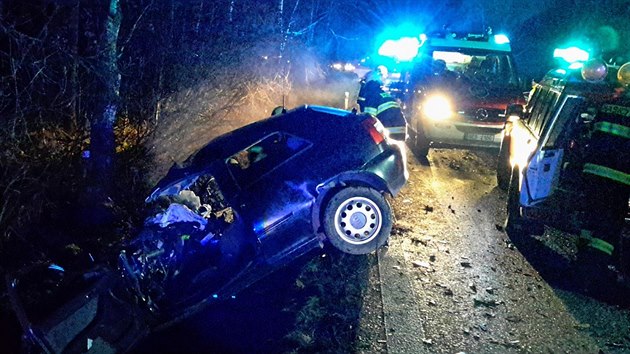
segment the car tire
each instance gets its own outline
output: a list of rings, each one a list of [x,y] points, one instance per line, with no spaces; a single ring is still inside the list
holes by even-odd
[[[498,158],[496,176],[497,174],[497,183],[498,187],[502,190],[508,190],[510,183],[511,172],[509,159],[510,155],[509,147],[510,145],[510,139],[504,136],[501,143]]]
[[[521,216],[519,199],[520,195],[519,185],[519,170],[515,167],[512,171],[511,177],[508,189],[507,212],[506,219],[504,225],[505,230],[509,237],[516,243],[524,238],[524,237],[532,235],[540,235],[544,233],[544,225],[530,220],[526,220]]]
[[[422,126],[420,122],[418,122],[415,132],[410,140],[411,145],[410,147],[413,154],[418,157],[425,157],[428,155],[429,147],[429,142],[425,134]]]
[[[351,254],[368,254],[385,244],[390,234],[393,225],[391,207],[382,194],[372,188],[364,187],[347,187],[334,194],[325,207],[322,222],[324,231],[328,239],[333,246],[343,252]]]

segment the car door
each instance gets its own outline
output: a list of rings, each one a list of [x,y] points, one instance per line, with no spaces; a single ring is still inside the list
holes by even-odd
[[[541,129],[541,142],[528,163],[525,173],[525,193],[522,193],[521,198],[522,205],[528,206],[536,204],[544,200],[552,194],[554,190],[558,185],[565,149],[565,145],[563,142],[574,124],[574,120],[579,119],[579,109],[582,105],[583,99],[573,95],[569,95],[562,98],[562,100],[557,106],[558,108],[552,111],[550,116],[540,125]]]
[[[237,199],[241,213],[251,231],[256,235],[264,257],[270,263],[275,263],[295,252],[302,250],[307,243],[313,241],[314,235],[311,225],[311,208],[316,198],[309,192],[307,180],[310,175],[309,166],[302,163],[303,154],[312,147],[311,141],[283,132],[274,132],[228,158],[226,162],[229,170],[241,189]]]

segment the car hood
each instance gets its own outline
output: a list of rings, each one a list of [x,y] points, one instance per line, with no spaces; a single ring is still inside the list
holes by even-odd
[[[497,110],[505,110],[508,105],[514,103],[525,104],[523,93],[514,85],[508,85],[494,86],[482,83],[471,83],[459,81],[453,85],[443,86],[436,86],[430,87],[425,91],[427,96],[435,94],[441,94],[449,97],[452,103],[456,106],[458,110],[466,110],[483,108]]]

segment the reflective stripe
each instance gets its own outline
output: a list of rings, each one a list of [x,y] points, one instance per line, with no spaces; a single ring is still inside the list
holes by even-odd
[[[588,246],[610,255],[612,255],[614,250],[614,246],[607,242],[603,240],[596,238],[592,238],[589,242]]]
[[[397,102],[393,101],[389,102],[387,102],[382,104],[378,106],[378,110],[377,115],[391,108],[398,108],[399,106]]]
[[[406,132],[406,128],[405,126],[402,126],[398,127],[388,127],[386,128],[389,132],[394,134],[399,133],[404,133]]]
[[[363,97],[358,97],[357,100],[360,101],[364,101],[367,100]]]
[[[582,230],[580,237],[586,239],[588,242],[587,246],[598,250],[609,255],[612,255],[614,251],[614,246],[611,244],[601,239],[594,237],[592,237],[590,231]]]
[[[364,109],[364,113],[372,114],[373,115],[377,115],[377,109],[373,107],[365,107]]]
[[[613,135],[619,136],[623,138],[630,139],[630,127],[624,126],[625,125],[616,124],[608,122],[599,122],[594,125],[594,129],[597,131],[601,131]]]
[[[630,174],[627,174],[620,171],[615,170],[611,168],[595,164],[590,163],[586,163],[583,168],[583,173],[586,173],[606,178],[628,185],[630,185]]]

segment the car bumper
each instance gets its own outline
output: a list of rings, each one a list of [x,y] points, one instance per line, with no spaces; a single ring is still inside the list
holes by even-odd
[[[404,185],[409,177],[409,174],[407,169],[405,144],[401,140],[401,142],[390,140],[387,144],[387,148],[380,154],[364,166],[363,170],[371,173],[380,177],[387,187],[388,192],[393,196],[397,195]]]
[[[387,130],[390,138],[393,139],[397,141],[406,141],[408,137],[408,130],[406,125],[402,125],[404,126],[398,126],[386,127]]]
[[[502,135],[502,131],[504,127],[504,122],[483,122],[451,121],[434,121],[428,120],[423,122],[423,129],[428,140],[434,143],[438,143],[482,147],[499,147],[501,142]]]

